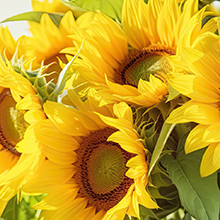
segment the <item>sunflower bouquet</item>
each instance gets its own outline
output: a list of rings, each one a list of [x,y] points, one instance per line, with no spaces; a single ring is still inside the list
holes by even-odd
[[[1,220],[136,220],[218,220],[220,200],[219,181],[220,157],[220,41],[219,36],[220,20],[210,1],[184,0],[98,0],[43,0],[32,0],[32,11],[10,17],[1,22],[24,20],[29,22],[31,36],[22,35],[15,40],[7,27],[0,26],[0,210]]]

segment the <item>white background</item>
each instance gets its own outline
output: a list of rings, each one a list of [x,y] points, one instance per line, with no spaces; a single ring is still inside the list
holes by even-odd
[[[31,11],[32,9],[31,0],[0,0],[0,21],[2,21],[7,18],[14,15],[25,12]],[[19,36],[24,35],[30,35],[28,31],[28,23],[25,21],[17,21],[15,22],[10,22],[2,23],[2,26],[8,26],[9,28],[9,29],[15,38],[16,40]]]

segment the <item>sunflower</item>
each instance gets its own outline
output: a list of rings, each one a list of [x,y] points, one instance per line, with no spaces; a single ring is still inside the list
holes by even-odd
[[[61,19],[58,27],[55,25],[50,17],[47,13],[43,14],[41,18],[40,23],[34,22],[30,22],[30,30],[33,36],[31,37],[26,36],[21,39],[19,46],[19,48],[26,48],[22,55],[24,60],[28,60],[33,59],[31,68],[34,70],[40,68],[42,64],[46,65],[50,65],[45,73],[50,73],[54,71],[54,75],[50,78],[57,78],[59,74],[62,69],[59,63],[60,60],[64,63],[68,63],[67,56],[59,51],[67,47],[74,47],[73,40],[67,36],[74,32],[75,20],[71,11],[67,11]],[[26,69],[30,67],[27,65]]]
[[[24,139],[27,130],[31,129],[32,125],[38,121],[45,119],[45,115],[42,109],[41,103],[31,83],[20,74],[14,71],[9,61],[5,63],[1,58],[0,63],[0,159],[0,204],[2,203],[6,204],[8,200],[12,198],[17,192],[22,183],[25,182],[26,175],[34,170],[45,158],[39,150],[31,155],[21,153],[17,147],[20,141]],[[3,210],[1,204],[0,215]],[[34,149],[35,143],[31,142]]]
[[[81,58],[75,64],[75,68],[84,79],[92,83],[94,87],[101,91],[105,100],[109,103],[117,101],[125,101],[130,104],[136,104],[144,106],[151,106],[161,101],[168,93],[168,88],[166,78],[166,74],[174,69],[169,56],[178,56],[181,52],[182,48],[186,46],[190,46],[196,41],[198,36],[208,31],[215,31],[217,27],[214,21],[210,20],[206,25],[201,28],[205,9],[198,11],[198,2],[193,0],[189,0],[184,3],[180,4],[175,0],[169,0],[165,1],[157,0],[149,0],[147,4],[142,0],[137,1],[129,0],[125,0],[123,4],[122,13],[122,21],[121,26],[117,23],[100,12],[96,13],[90,12],[85,13],[76,20],[77,24],[81,27],[73,36],[80,46],[84,37],[85,39],[80,55]],[[69,48],[67,52],[72,53]]]
[[[113,108],[109,106],[98,107],[98,102],[93,99],[94,94],[90,91],[88,99],[83,103],[76,94],[73,89],[69,89],[68,94],[71,101],[76,108],[68,107],[59,103],[48,101],[44,104],[44,109],[47,114],[49,119],[43,120],[36,125],[35,134],[47,152],[54,151],[53,155],[51,154],[49,160],[53,162],[59,158],[60,162],[60,166],[67,165],[72,169],[73,174],[67,181],[65,180],[62,184],[44,185],[40,173],[31,180],[24,186],[23,191],[28,192],[47,192],[48,194],[40,203],[35,206],[36,209],[42,209],[42,215],[45,219],[89,219],[93,220],[98,219],[124,219],[126,213],[139,218],[139,204],[151,209],[158,208],[157,204],[153,201],[146,189],[148,182],[148,162],[146,161],[147,151],[144,147],[137,133],[133,127],[133,121],[131,108],[127,104],[123,103],[115,104]],[[64,153],[69,152],[73,156],[59,156],[59,153]],[[56,179],[62,179],[62,176],[56,175]],[[55,126],[57,130],[54,134]]]
[[[219,49],[220,51],[219,36],[208,32],[203,38],[202,41],[194,45],[194,48],[186,48],[183,52],[180,66],[187,63],[188,67],[188,74],[184,73],[172,73],[169,78],[169,82],[177,91],[190,98],[190,100],[172,112],[167,120],[168,123],[183,123],[192,121],[199,124],[190,132],[185,144],[185,148],[186,154],[208,146],[202,158],[200,170],[202,176],[207,176],[217,171],[220,167],[219,153],[220,141],[218,133],[217,133],[220,128],[220,123],[219,104],[220,94],[219,90],[220,84],[220,73],[219,69],[220,65],[220,56]]]
[[[55,12],[59,12],[64,13],[68,11],[69,9],[70,8],[66,6],[59,0],[53,0],[52,2],[48,0],[44,0],[43,2],[38,0],[32,0],[32,5],[33,11],[42,11],[51,13]]]

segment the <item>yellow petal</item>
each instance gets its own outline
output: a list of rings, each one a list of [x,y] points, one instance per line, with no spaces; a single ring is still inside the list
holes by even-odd
[[[60,152],[71,152],[77,149],[79,145],[79,143],[71,136],[67,135],[63,133],[58,130],[57,129],[50,120],[46,119],[48,120],[43,120],[36,125],[34,129],[35,129],[35,133],[36,137],[40,142],[40,143],[45,145],[50,148],[51,148]]]
[[[131,153],[138,154],[144,153],[143,152],[143,145],[136,140],[132,138],[120,131],[118,131],[109,136],[108,141],[112,141],[117,143],[125,150]]]
[[[77,219],[81,220],[84,219],[84,211],[86,207],[87,203],[88,202],[84,200],[86,199],[81,198],[77,198],[71,203],[70,203],[65,207],[61,210],[54,213],[55,214],[53,219],[55,220],[59,220],[63,218],[63,216],[67,217],[67,219],[69,219],[73,216]],[[69,197],[68,200],[71,200],[71,197]]]
[[[87,121],[83,121],[83,120],[81,116],[80,121],[79,119],[79,114],[76,109],[70,108],[58,103],[47,101],[44,105],[44,109],[49,118],[61,132],[65,133],[72,136],[84,136],[89,134],[89,131],[85,128],[83,124],[88,123]]]
[[[193,128],[187,138],[185,145],[185,149],[186,153],[189,153],[205,147],[210,143],[208,142],[207,142],[204,134],[208,126],[204,125],[197,125],[194,129]]]
[[[152,199],[148,193],[145,188],[144,181],[142,180],[146,177],[141,177],[143,178],[137,178],[139,179],[135,180],[135,187],[138,198],[138,202],[142,205],[148,208],[152,209],[159,208],[157,204]]]
[[[193,121],[197,123],[203,124],[205,125],[214,123],[220,119],[219,116],[219,112],[217,107],[213,105],[209,104],[205,104],[197,102],[189,101],[182,106],[172,111],[168,118],[166,122],[169,123],[183,123]]]
[[[127,214],[132,216],[135,217],[140,218],[139,208],[138,197],[135,191],[134,191],[132,195],[132,201],[127,212]]]
[[[74,174],[75,172],[72,165],[65,165],[61,166],[51,162],[52,161],[46,160],[42,165],[42,166],[38,168],[37,172],[34,173],[34,175],[30,176],[27,183],[23,186],[22,190],[29,193],[31,192],[46,193],[47,191],[47,187],[50,185],[62,184],[67,182]],[[45,191],[41,191],[44,189],[45,186]]]
[[[111,117],[107,117],[98,113],[95,113],[108,125],[114,127],[120,130],[124,130],[125,132],[128,131],[128,132],[132,131],[133,127],[133,125],[129,121],[121,119],[116,119]]]
[[[70,152],[63,152],[56,150],[53,149],[53,148],[42,146],[41,149],[42,153],[50,160],[55,163],[62,165],[66,165],[74,163],[76,160],[76,153],[74,151]]]
[[[56,185],[52,185],[49,189],[47,189],[48,194],[42,201],[32,207],[39,209],[54,210],[61,206],[65,205],[66,203],[66,201],[74,201],[75,198],[77,194],[77,190],[70,184],[60,184]],[[54,214],[53,212],[52,215]],[[72,200],[71,198],[72,196]]]
[[[202,159],[200,170],[201,176],[204,177],[209,175],[213,173],[219,169],[220,167],[220,162],[219,164],[220,158],[220,144],[218,143],[213,143],[215,144],[210,144],[210,145],[205,152]]]
[[[31,153],[35,153],[39,151],[39,142],[36,138],[34,131],[34,125],[30,125],[25,132],[24,137],[21,141],[16,144],[17,150],[21,153],[27,153],[27,154]],[[31,144],[31,148],[30,146]]]
[[[207,143],[211,142],[212,143],[216,142],[220,142],[220,139],[219,132],[218,132],[220,128],[220,123],[216,122],[218,123],[213,124],[208,127],[207,128],[204,134],[204,141],[208,142]]]
[[[42,109],[41,103],[39,99],[36,95],[31,94],[27,94],[22,100],[17,103],[16,108],[23,110],[35,109],[37,110]]]
[[[144,0],[139,1],[142,8],[142,14],[138,14],[138,1],[126,0],[123,5],[122,12],[122,23],[123,29],[127,35],[128,41],[131,46],[136,49],[140,49],[147,46],[149,44],[149,40],[145,32],[144,31],[143,20],[147,19],[143,16],[145,9],[146,11],[146,3],[144,6],[143,1]],[[153,18],[152,16],[152,20],[154,20]]]
[[[130,167],[129,168],[127,172],[126,171],[126,176],[130,177],[128,178],[136,179],[145,175],[147,175],[148,171],[148,167],[145,160],[145,156],[143,152],[142,155],[138,155],[132,158],[127,162],[126,166]]]
[[[26,120],[29,124],[33,124],[43,119],[46,119],[46,115],[45,114],[42,110],[38,110],[32,109],[34,110],[30,110],[25,113],[24,116],[25,122]]]
[[[118,118],[122,118],[126,120],[131,122],[132,124],[133,120],[132,111],[130,107],[125,103],[123,102],[124,103],[115,104],[113,108],[114,112],[114,113]]]
[[[168,83],[175,89],[180,92],[184,95],[189,96],[193,91],[193,83],[196,76],[197,75],[189,75],[178,73],[169,73],[167,79]]]
[[[22,180],[26,178],[27,174],[31,174],[39,168],[42,164],[45,159],[44,155],[40,152],[37,153],[28,155],[24,154],[21,155],[18,161],[14,167],[8,172],[5,175],[1,175],[0,177],[1,181],[1,185],[7,184],[11,182],[14,182],[18,180]],[[17,182],[16,184],[18,184]]]
[[[99,211],[91,220],[98,220],[103,219],[104,216],[106,212],[103,210]]]

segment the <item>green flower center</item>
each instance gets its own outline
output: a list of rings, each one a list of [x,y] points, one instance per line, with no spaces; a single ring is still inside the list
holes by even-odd
[[[24,112],[20,111],[21,110],[16,109],[16,103],[11,94],[10,90],[9,89],[5,89],[1,92],[0,97],[0,142],[3,147],[11,152],[16,155],[20,155],[18,151],[15,148],[16,144],[21,140],[23,139],[24,135],[25,132],[28,126],[28,124],[24,119]]]
[[[122,181],[123,181],[124,175],[127,169],[126,170],[125,164],[125,160],[124,156],[118,146],[118,145],[111,144],[105,145],[106,144],[101,144],[95,149],[94,149],[90,156],[89,160],[88,173],[89,180],[93,189],[94,192],[99,194],[108,192],[119,186]]]
[[[116,75],[115,82],[123,85],[125,84],[137,87],[140,79],[144,80],[149,81],[150,75],[155,75],[153,76],[157,77],[163,81],[165,81],[165,79],[164,75],[171,71],[173,69],[172,68],[168,59],[168,56],[175,54],[175,50],[172,48],[168,48],[160,46],[150,46],[139,51],[137,50],[131,50],[128,55],[127,59],[123,61],[122,65],[120,66],[116,72]]]
[[[104,210],[108,210],[116,205],[126,194],[129,188],[133,184],[133,180],[127,177],[125,174],[128,169],[126,166],[127,161],[134,156],[134,155],[122,149],[118,143],[112,142],[107,141],[109,136],[117,130],[110,128],[106,128],[96,131],[92,132],[89,136],[83,138],[79,148],[77,150],[77,162],[73,164],[76,166],[76,172],[73,178],[75,179],[79,186],[79,191],[78,196],[88,199],[88,205],[95,207],[97,211]]]

